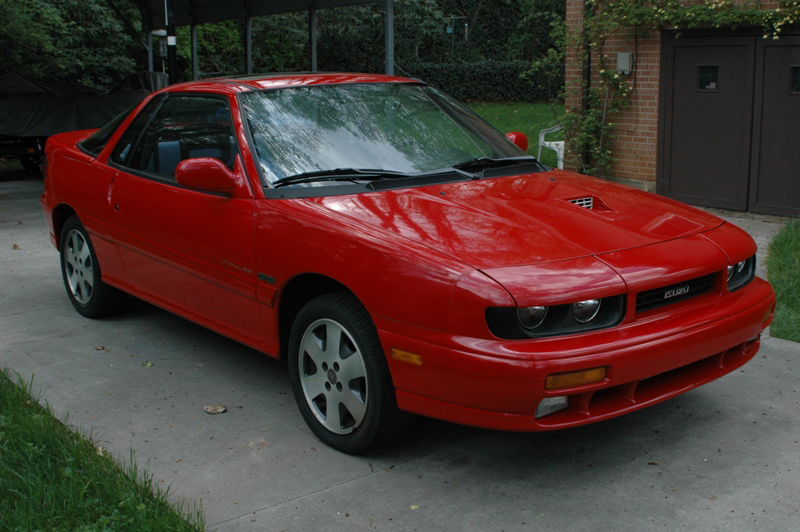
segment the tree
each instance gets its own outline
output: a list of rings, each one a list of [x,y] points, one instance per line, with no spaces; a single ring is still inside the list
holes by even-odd
[[[98,0],[3,0],[3,14],[0,25],[0,72],[16,71],[24,75],[61,81],[72,81],[95,87],[108,88],[136,69],[136,56],[142,57],[138,45],[126,32],[107,5]]]
[[[203,24],[197,26],[198,56],[199,69],[203,77],[230,75],[243,73],[245,69],[244,63],[245,59],[242,26],[242,20],[229,20],[215,23]],[[177,28],[178,46],[179,70],[183,75],[178,77],[178,81],[192,79],[191,52],[191,30],[189,25]]]

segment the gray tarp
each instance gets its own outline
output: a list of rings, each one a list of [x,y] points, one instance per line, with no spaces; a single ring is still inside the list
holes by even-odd
[[[134,73],[110,91],[104,92],[77,84],[71,84],[31,79],[15,73],[0,75],[0,135],[19,137],[43,137],[66,131],[99,128],[125,110],[138,103],[154,90],[164,85],[163,73]]]

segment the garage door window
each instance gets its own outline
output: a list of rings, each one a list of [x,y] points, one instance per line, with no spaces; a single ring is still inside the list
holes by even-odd
[[[698,72],[699,82],[699,90],[704,91],[715,91],[719,90],[719,66],[715,65],[708,65],[704,66],[699,66]]]

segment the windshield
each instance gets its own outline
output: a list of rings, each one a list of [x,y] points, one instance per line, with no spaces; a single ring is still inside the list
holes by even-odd
[[[429,87],[415,84],[388,84],[357,84],[302,87],[246,93],[242,97],[245,117],[255,145],[259,165],[266,184],[301,174],[346,168],[381,170],[411,174],[446,168],[481,157],[503,158],[524,155],[521,151],[500,133],[458,102]],[[331,182],[308,182],[301,186],[324,186]]]

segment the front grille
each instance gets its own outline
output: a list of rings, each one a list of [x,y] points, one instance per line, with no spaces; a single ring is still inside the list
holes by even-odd
[[[701,295],[710,292],[714,286],[716,274],[712,274],[667,286],[638,293],[636,299],[636,312],[641,312]]]

